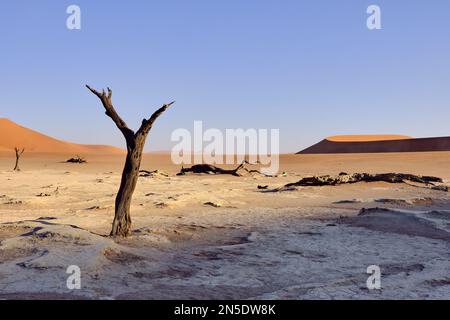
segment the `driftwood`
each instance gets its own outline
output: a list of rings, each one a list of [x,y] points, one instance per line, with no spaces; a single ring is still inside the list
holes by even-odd
[[[65,161],[68,163],[87,163],[87,160],[84,159],[77,155],[76,157],[68,159],[68,160]]]
[[[126,159],[122,174],[120,186],[115,201],[115,215],[110,236],[129,236],[131,228],[131,222],[130,209],[132,197],[138,180],[143,150],[147,137],[154,123],[158,117],[166,111],[174,102],[164,105],[153,113],[150,118],[142,120],[141,126],[136,132],[129,128],[125,122],[116,111],[112,102],[112,91],[109,87],[106,91],[99,92],[89,86],[85,86],[99,98],[105,110],[105,114],[110,117],[125,138],[127,149]]]
[[[244,167],[244,161],[243,163],[239,165],[236,169],[233,169],[229,170],[220,168],[213,165],[206,164],[202,164],[194,165],[193,166],[189,168],[185,168],[183,167],[177,175],[185,175],[185,174],[190,172],[198,174],[202,173],[207,174],[229,174],[235,176],[242,176],[237,171]]]
[[[282,191],[291,190],[298,186],[334,186],[344,184],[351,184],[361,182],[376,182],[399,183],[405,183],[412,182],[431,186],[435,190],[442,189],[443,192],[445,188],[438,187],[433,184],[435,183],[443,183],[442,179],[438,177],[428,176],[422,176],[410,174],[396,173],[371,174],[365,173],[357,173],[353,174],[341,173],[337,176],[330,176],[330,175],[306,177],[296,182],[287,184],[280,188],[270,191]]]
[[[15,166],[13,170],[16,171],[20,171],[19,165],[19,161],[21,156],[24,152],[25,151],[24,147],[21,151],[19,148],[16,147],[14,148],[16,157]]]

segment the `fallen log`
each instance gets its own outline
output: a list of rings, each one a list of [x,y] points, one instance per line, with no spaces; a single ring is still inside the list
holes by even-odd
[[[240,177],[241,175],[237,172],[242,168],[243,168],[245,162],[241,163],[236,169],[233,169],[229,170],[217,167],[213,165],[207,164],[202,164],[194,165],[190,168],[186,168],[182,167],[180,171],[177,175],[180,176],[180,175],[184,175],[189,172],[199,174],[203,173],[206,174],[229,174],[231,175]]]
[[[337,176],[331,176],[329,175],[306,177],[296,182],[287,184],[281,188],[270,190],[271,192],[292,190],[296,187],[319,186],[334,186],[344,184],[351,184],[361,182],[376,182],[399,183],[404,183],[411,182],[423,184],[430,186],[436,190],[446,190],[446,188],[436,187],[433,183],[443,183],[442,179],[438,177],[428,176],[422,176],[410,174],[398,173],[387,173],[377,174],[359,173],[349,174],[345,173],[341,173]]]

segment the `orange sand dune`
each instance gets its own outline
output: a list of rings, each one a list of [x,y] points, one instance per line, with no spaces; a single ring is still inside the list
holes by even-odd
[[[76,154],[114,154],[123,153],[124,151],[116,147],[101,145],[85,145],[72,143],[59,140],[53,138],[27,128],[21,126],[5,118],[0,118],[0,151],[9,151],[14,149],[14,147],[25,148],[27,152],[59,153]]]
[[[337,135],[335,136],[331,136],[326,138],[326,140],[330,141],[339,142],[357,142],[378,141],[399,140],[411,139],[413,138],[409,136],[399,135]]]

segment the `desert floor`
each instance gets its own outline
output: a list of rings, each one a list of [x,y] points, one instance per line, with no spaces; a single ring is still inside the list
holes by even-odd
[[[311,175],[363,172],[375,173],[398,172],[442,177],[445,185],[450,185],[450,152],[432,153],[319,155],[285,155],[281,157],[281,168],[279,177],[266,177],[256,174],[241,177],[204,175],[174,176],[179,169],[166,154],[146,154],[141,169],[159,170],[160,174],[139,179],[132,206],[133,236],[115,240],[108,237],[114,210],[114,199],[120,179],[123,156],[87,156],[88,164],[69,164],[63,162],[68,156],[25,153],[21,162],[22,172],[13,172],[14,154],[0,153],[0,298],[147,299],[381,299],[450,298],[450,194],[423,186],[404,184],[372,183],[319,187],[302,187],[292,191],[268,192],[258,189],[258,184],[275,188]],[[75,264],[81,268],[81,289],[69,290],[66,285],[67,267]],[[381,290],[368,290],[366,268],[377,264],[381,269]],[[361,208],[379,208],[365,215],[358,215]]]

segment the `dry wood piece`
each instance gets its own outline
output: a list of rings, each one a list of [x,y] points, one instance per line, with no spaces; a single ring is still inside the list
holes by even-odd
[[[442,179],[438,177],[428,176],[422,176],[410,174],[398,173],[387,173],[377,174],[359,173],[351,174],[341,173],[339,175],[334,177],[329,175],[306,177],[296,182],[287,184],[281,188],[272,190],[270,191],[282,191],[291,190],[298,186],[333,186],[343,184],[351,184],[361,182],[376,182],[399,183],[405,183],[412,182],[426,185],[435,188],[434,183],[443,183]],[[446,188],[442,188],[443,191]]]
[[[255,174],[254,173],[267,177],[278,177],[278,175],[272,175],[266,174],[260,171],[261,170],[253,169],[247,169],[246,167],[242,168],[247,172],[251,174]],[[286,174],[284,171],[281,175],[281,176],[285,176]],[[250,164],[249,162],[245,161],[244,163],[246,164]]]
[[[136,133],[130,129],[122,118],[118,114],[115,109],[112,102],[112,91],[109,87],[105,93],[104,89],[101,93],[90,87],[86,86],[89,90],[99,98],[105,110],[105,114],[112,119],[116,126],[122,133],[126,141],[127,149],[127,154],[120,185],[115,202],[115,215],[110,236],[127,236],[130,234],[131,224],[130,209],[132,197],[137,183],[144,145],[147,137],[156,119],[174,103],[165,104],[153,113],[150,118],[142,120],[142,124]]]
[[[433,186],[430,188],[434,190],[447,192],[449,191],[449,187],[448,186],[440,185],[438,186]]]
[[[229,174],[235,176],[242,176],[237,172],[242,168],[243,168],[245,162],[241,163],[236,169],[232,169],[230,170],[224,169],[211,165],[207,164],[203,164],[193,165],[193,166],[189,168],[185,168],[183,167],[177,175],[184,175],[189,172],[195,173],[197,174],[201,173],[210,174]]]
[[[158,170],[148,171],[150,170],[141,170],[139,171],[140,175],[138,176],[143,177],[156,177],[158,176],[169,177],[169,174],[162,172]]]
[[[202,205],[215,207],[218,208],[223,206],[221,204],[216,202],[209,201],[204,203],[202,203],[204,204]]]
[[[37,194],[36,197],[50,197],[51,195],[47,193],[39,193],[41,194]]]
[[[13,170],[16,171],[20,171],[19,165],[19,161],[21,156],[24,152],[25,151],[24,147],[21,151],[19,148],[16,147],[14,148],[16,157],[15,166]]]
[[[76,157],[68,159],[66,162],[69,163],[87,163],[87,160],[84,159],[77,155]]]

